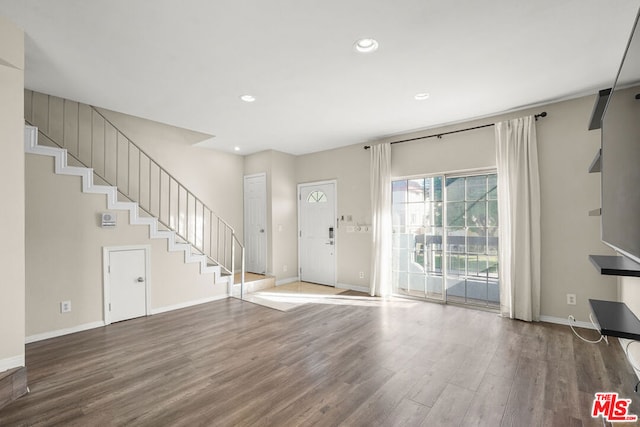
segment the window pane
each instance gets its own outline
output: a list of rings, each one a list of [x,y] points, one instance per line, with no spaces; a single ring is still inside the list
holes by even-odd
[[[439,176],[437,177],[432,178],[433,184],[433,189],[434,201],[442,201],[443,199],[442,184],[443,177]]]
[[[498,226],[499,222],[498,215],[498,202],[496,201],[490,201],[486,204],[488,204],[488,211],[487,226],[491,226],[493,227]]]
[[[442,290],[443,282],[442,276],[430,276],[432,275],[426,277],[427,283],[427,297],[432,298],[442,299],[443,295],[442,294]]]
[[[425,200],[424,191],[424,179],[414,179],[408,181],[408,202],[421,202]]]
[[[486,260],[479,254],[467,254],[467,272],[469,276],[479,277],[482,271],[486,270]]]
[[[446,187],[447,191],[446,196],[448,201],[463,201],[465,196],[465,178],[446,178]]]
[[[399,181],[392,181],[392,204],[407,202],[407,196],[406,192],[407,188],[407,180],[403,180]]]
[[[442,227],[443,215],[443,207],[441,202],[437,202],[435,203],[431,203],[430,210],[430,215],[428,225],[438,227]]]
[[[406,204],[394,204],[392,208],[392,222],[394,229],[402,233],[406,224]]]
[[[457,277],[466,275],[466,258],[464,254],[450,253],[447,257],[448,266],[447,264],[448,272],[447,276],[455,276]]]
[[[447,228],[447,250],[451,253],[466,253],[466,246],[465,241],[466,241],[464,228]]]
[[[497,191],[497,175],[493,174],[488,176],[488,199],[493,200],[497,200],[498,196]]]
[[[467,303],[474,304],[481,304],[485,305],[487,300],[488,295],[488,291],[487,284],[486,280],[478,279],[467,279]]]
[[[320,191],[313,191],[308,195],[307,200],[308,203],[326,203],[328,199],[327,198],[324,192]]]
[[[486,199],[487,193],[487,176],[473,176],[467,178],[466,183],[467,189],[467,193],[466,200],[470,201],[481,200]]]
[[[487,257],[487,276],[490,278],[497,279],[499,271],[498,270],[498,260],[497,255],[490,255],[488,256]]]
[[[406,205],[407,215],[407,225],[414,226],[424,226],[425,222],[424,203],[410,203]]]
[[[433,200],[433,180],[430,178],[426,178],[424,181],[424,195],[425,199],[423,200],[429,201]]]
[[[394,241],[397,248],[409,250],[409,249],[413,249],[414,243],[414,239],[413,235],[409,232],[405,232],[403,233],[396,233]]]
[[[424,274],[409,273],[409,290],[411,294],[416,293],[416,296],[424,296],[425,290],[425,280],[426,278]]]
[[[499,307],[498,234],[498,224],[496,178],[495,174],[447,178],[442,176],[396,181],[392,182],[393,200],[393,251],[392,272],[394,291],[402,294],[425,298],[445,299],[455,302],[485,306],[493,308]],[[447,247],[443,245],[443,233],[446,233]]]
[[[467,225],[470,227],[482,227],[486,225],[486,202],[482,201],[477,201],[473,202],[467,202]]]
[[[484,228],[474,227],[469,227],[467,230],[467,251],[470,253],[484,254],[486,250],[486,237]]]
[[[447,202],[447,226],[454,227],[465,227],[465,202]]]
[[[487,253],[491,255],[497,255],[499,246],[498,241],[498,227],[489,227],[486,232],[488,237],[487,240]]]

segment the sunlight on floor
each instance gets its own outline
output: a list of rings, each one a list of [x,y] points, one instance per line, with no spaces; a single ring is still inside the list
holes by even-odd
[[[385,307],[389,306],[398,307],[410,307],[418,304],[418,302],[399,298],[382,299],[378,297],[372,297],[365,294],[357,295],[341,295],[347,290],[326,286],[300,282],[284,285],[252,293],[245,296],[245,301],[261,305],[281,311],[287,311],[305,304],[320,304],[343,305],[378,307]]]

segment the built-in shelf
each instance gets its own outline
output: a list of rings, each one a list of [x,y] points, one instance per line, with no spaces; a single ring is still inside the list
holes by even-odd
[[[607,88],[599,91],[597,99],[592,112],[591,118],[588,129],[590,130],[601,129],[601,124],[602,118],[607,101],[609,96],[611,92],[611,88]]]
[[[601,172],[601,149],[599,149],[596,155],[588,169],[589,173],[597,173]]]
[[[596,321],[599,326],[601,335],[630,339],[633,340],[640,340],[640,321],[627,306],[626,304],[619,302],[589,299],[589,302]]]
[[[637,263],[628,258],[621,256],[609,256],[589,255],[589,259],[602,275],[627,276],[640,277],[640,264]]]
[[[601,208],[597,208],[599,209],[590,210],[588,213],[589,216],[601,216]]]

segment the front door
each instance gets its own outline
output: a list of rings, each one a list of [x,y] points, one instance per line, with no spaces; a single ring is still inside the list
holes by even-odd
[[[107,278],[105,292],[106,310],[108,310],[107,323],[117,322],[147,315],[147,256],[145,247],[138,249],[109,249],[105,255]]]
[[[300,276],[301,281],[334,286],[336,281],[336,212],[335,194],[336,182],[321,182],[323,183],[299,184],[299,242]]]
[[[266,195],[266,174],[259,174],[244,177],[244,238],[246,253],[246,271],[259,274],[265,274],[266,270]]]

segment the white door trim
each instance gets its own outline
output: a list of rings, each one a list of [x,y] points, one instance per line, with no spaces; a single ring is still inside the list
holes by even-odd
[[[107,325],[111,324],[111,319],[109,307],[111,291],[110,282],[110,277],[108,269],[111,251],[145,250],[145,268],[146,272],[145,285],[145,313],[148,317],[151,313],[150,308],[150,286],[151,280],[150,259],[151,245],[130,245],[128,246],[121,246],[103,247],[103,302],[104,324]]]
[[[268,274],[267,268],[268,264],[268,252],[269,242],[270,226],[268,223],[268,217],[267,206],[268,202],[267,185],[267,173],[265,172],[242,176],[243,178],[243,239],[246,243],[245,237],[248,230],[246,220],[247,222],[246,207],[244,204],[245,198],[245,188],[247,179],[262,177],[264,178],[264,196],[265,200],[264,213],[265,240],[264,255],[264,274]]]
[[[335,226],[334,243],[334,255],[333,282],[332,286],[336,287],[337,281],[337,271],[338,249],[338,225],[339,221],[337,220],[338,216],[337,214],[338,210],[338,189],[337,180],[327,180],[302,183],[297,184],[297,194],[298,198],[297,207],[298,237],[298,272],[297,270],[298,282],[301,278],[300,272],[301,264],[301,232],[300,228],[301,220],[300,216],[301,212],[300,206],[301,204],[301,188],[308,186],[313,186],[327,184],[333,184],[334,190],[334,222]]]

